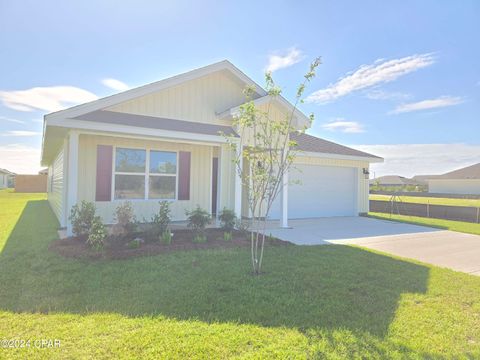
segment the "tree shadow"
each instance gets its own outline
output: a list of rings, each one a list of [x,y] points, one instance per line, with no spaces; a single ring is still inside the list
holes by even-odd
[[[366,332],[379,337],[384,337],[395,314],[400,298],[406,293],[426,293],[429,271],[427,267],[377,254],[357,248],[339,245],[267,247],[263,275],[256,277],[250,275],[249,250],[241,249],[192,251],[118,261],[87,261],[66,259],[48,250],[49,243],[57,238],[56,231],[58,224],[46,201],[29,201],[9,237],[0,255],[0,309],[14,312],[64,312],[82,314],[94,312],[112,312],[132,317],[141,316],[165,316],[178,319],[196,319],[206,322],[230,322],[252,324],[268,327],[287,327],[306,332],[310,329],[345,329],[357,332]]]

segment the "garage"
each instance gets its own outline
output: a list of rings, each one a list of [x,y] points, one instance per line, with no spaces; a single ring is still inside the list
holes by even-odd
[[[290,172],[290,181],[293,183],[289,185],[288,215],[292,219],[321,217],[340,216],[352,216],[357,215],[357,173],[356,168],[351,167],[306,165],[297,165]],[[271,219],[279,219],[281,212],[281,203],[279,195],[271,209],[270,216]]]

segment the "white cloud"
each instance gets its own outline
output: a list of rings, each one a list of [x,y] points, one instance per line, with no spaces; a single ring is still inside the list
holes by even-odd
[[[16,130],[11,130],[13,131],[8,131],[4,133],[2,133],[2,136],[17,137],[27,137],[41,135],[41,133],[39,132],[30,131]]]
[[[25,122],[21,120],[10,118],[2,116],[0,116],[0,122],[3,121],[11,122],[15,123],[24,124]]]
[[[19,144],[10,144],[6,145],[0,145],[0,167],[16,173],[25,174],[36,174],[41,169],[40,164],[40,149]]]
[[[338,118],[338,119],[322,125],[322,128],[332,131],[340,131],[346,133],[359,133],[364,132],[364,128],[363,127],[360,123],[353,121],[346,121],[342,118]]]
[[[358,69],[340,78],[334,83],[329,85],[327,88],[316,91],[307,97],[306,102],[326,103],[356,91],[364,89],[384,83],[393,81],[402,76],[433,64],[435,60],[432,54],[422,54],[420,55],[414,55],[402,58],[385,61],[384,59],[378,59],[373,64],[360,66]]]
[[[390,113],[395,114],[416,111],[446,107],[456,105],[461,103],[465,101],[460,97],[446,96],[442,96],[435,99],[424,100],[422,101],[410,103],[402,104],[398,106]]]
[[[479,162],[480,156],[480,145],[456,144],[396,144],[394,145],[353,145],[351,147],[385,158],[385,163],[371,164],[371,179],[375,171],[376,177],[386,175],[399,175],[409,177],[416,175],[430,175],[440,174]]]
[[[268,65],[266,66],[265,71],[269,72],[273,72],[280,69],[284,68],[289,67],[303,60],[304,58],[302,51],[294,47],[283,52],[269,55],[268,61]]]
[[[41,110],[51,112],[57,111],[73,105],[92,101],[97,99],[97,96],[86,90],[72,86],[52,86],[50,87],[36,87],[25,90],[9,91],[0,91],[0,99],[4,105],[12,109],[20,111],[28,111]]]
[[[373,89],[373,90],[366,92],[365,96],[370,99],[375,100],[405,100],[411,98],[411,95],[406,93],[398,92],[390,92],[378,89]]]
[[[111,78],[107,78],[102,80],[102,84],[114,90],[119,91],[125,91],[129,89],[129,86],[123,82],[119,80]]]

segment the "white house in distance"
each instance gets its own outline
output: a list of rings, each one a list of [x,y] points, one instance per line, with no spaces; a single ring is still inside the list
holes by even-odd
[[[0,168],[0,189],[6,188],[10,186],[9,185],[10,179],[14,177],[15,175],[15,174],[5,169]]]
[[[228,61],[222,61],[192,71],[45,116],[42,149],[42,165],[49,168],[48,200],[61,225],[71,231],[68,215],[72,206],[83,200],[95,202],[97,212],[106,223],[112,223],[114,211],[120,202],[127,200],[132,202],[137,218],[148,219],[159,209],[158,200],[171,200],[172,220],[185,220],[185,211],[198,205],[214,214],[224,207],[235,210],[237,215],[249,216],[245,192],[232,162],[233,155],[220,132],[238,136],[231,119],[238,113],[238,108],[245,100],[243,90],[249,85],[255,89],[254,99],[258,107],[271,106],[273,117],[279,117],[292,112],[293,106],[282,97],[270,98],[264,90]],[[272,212],[271,218],[281,220],[281,226],[287,226],[288,219],[333,216],[355,216],[369,211],[368,184],[369,163],[384,161],[381,158],[309,135],[293,134],[301,151],[295,165],[300,171],[292,171],[289,179],[299,179],[303,185],[288,185],[287,177],[279,200]],[[294,112],[294,122],[299,128],[308,123],[308,118],[298,110]]]
[[[429,191],[430,193],[449,194],[461,194],[480,195],[480,163],[478,163],[473,165],[459,169],[428,179]]]

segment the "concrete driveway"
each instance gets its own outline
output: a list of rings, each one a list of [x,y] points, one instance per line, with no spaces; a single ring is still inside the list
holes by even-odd
[[[266,233],[298,245],[315,245],[332,244],[355,245],[377,250],[399,256],[413,259],[467,273],[480,276],[480,236],[390,221],[361,217],[334,217],[328,218],[289,220],[290,229],[279,228],[277,223],[272,221],[269,225]]]

